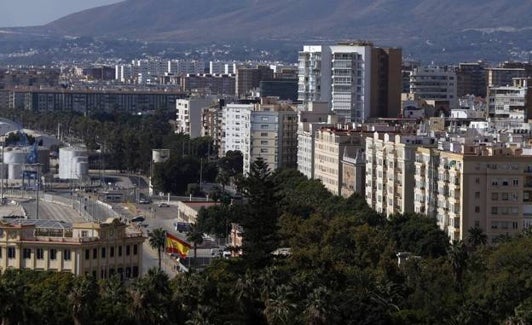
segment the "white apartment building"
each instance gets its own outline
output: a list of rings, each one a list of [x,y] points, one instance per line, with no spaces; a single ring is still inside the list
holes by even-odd
[[[238,150],[242,152],[244,174],[248,173],[251,165],[258,157],[262,157],[272,170],[282,167],[295,167],[297,155],[297,113],[289,106],[274,104],[228,104],[224,110],[223,117],[224,140],[222,144],[224,154],[230,150]]]
[[[176,75],[185,74],[203,74],[205,71],[205,63],[200,60],[179,60],[175,59],[173,60],[165,61],[166,65],[166,72],[170,74]]]
[[[303,51],[299,51],[298,62],[298,100],[302,102],[303,110],[307,103],[314,101],[330,102],[331,110],[338,116],[339,120],[358,122],[366,120],[370,116],[371,82],[371,45],[357,45],[348,44],[344,45],[320,46],[304,46]]]
[[[415,184],[415,152],[418,147],[434,145],[434,140],[429,137],[421,135],[384,134],[374,133],[373,137],[366,137],[366,186],[365,191],[367,204],[378,212],[389,216],[395,213],[403,213],[414,212],[414,193],[413,189]]]
[[[224,74],[235,74],[237,66],[236,63],[228,63],[221,61],[210,61],[209,64],[209,74],[213,75]]]
[[[526,123],[532,114],[532,96],[529,92],[530,87],[529,83],[530,79],[522,78],[514,78],[511,86],[488,87],[488,114],[496,129],[499,130],[529,130],[530,126]]]
[[[452,109],[457,107],[457,79],[455,70],[451,68],[445,67],[425,66],[427,67],[415,67],[410,73],[410,94],[414,95],[415,99],[431,100],[438,101],[445,101],[449,103],[449,108]]]
[[[215,98],[211,97],[193,97],[186,99],[176,99],[176,128],[175,132],[178,133],[188,134],[190,138],[194,138],[202,136],[202,110],[209,107],[214,102]]]

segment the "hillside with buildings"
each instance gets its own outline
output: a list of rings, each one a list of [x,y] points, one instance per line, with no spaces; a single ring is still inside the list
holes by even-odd
[[[175,46],[171,43],[188,44],[191,49],[200,44],[219,44],[219,49],[225,44],[244,44],[248,47],[258,47],[267,52],[275,52],[279,47],[292,45],[293,50],[305,42],[318,42],[361,39],[373,39],[389,46],[401,46],[409,56],[449,61],[451,57],[471,58],[476,55],[486,59],[527,58],[532,38],[529,20],[532,10],[532,4],[527,1],[459,1],[455,0],[363,1],[336,0],[324,2],[315,0],[269,1],[239,0],[235,1],[143,0],[129,0],[111,5],[94,8],[69,15],[43,26],[7,29],[20,39],[29,35],[38,36],[37,44],[47,37],[53,38],[68,36],[58,47],[66,46],[75,36],[94,37],[92,49],[99,45],[96,40],[123,40],[166,43],[163,53],[167,53]],[[144,54],[150,51],[141,45],[130,49]],[[12,36],[5,34],[0,41]]]

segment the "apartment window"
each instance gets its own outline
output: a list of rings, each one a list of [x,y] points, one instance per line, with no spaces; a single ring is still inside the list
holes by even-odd
[[[480,192],[476,192],[474,193],[475,199],[479,199],[480,197]]]
[[[480,213],[480,207],[479,206],[475,206],[475,213]]]
[[[107,248],[103,247],[101,249],[101,257],[104,258],[106,257],[106,249]]]
[[[90,251],[91,250],[87,249],[85,251],[85,258],[87,261],[90,257]]]
[[[261,121],[268,121],[268,117],[261,117]]]
[[[503,201],[507,201],[508,199],[508,193],[502,193],[501,197]]]
[[[114,257],[114,247],[110,247],[110,257]]]
[[[49,252],[50,256],[50,260],[56,260],[57,256],[57,249],[50,249]]]
[[[474,227],[476,228],[480,228],[480,221],[479,220],[475,220],[474,223]]]
[[[498,222],[496,221],[492,221],[491,224],[491,229],[498,229]]]
[[[268,125],[266,124],[262,124],[261,127],[261,129],[268,129]]]
[[[476,177],[475,182],[476,184],[480,184],[480,178],[478,177]]]
[[[39,260],[44,258],[44,253],[42,248],[37,248],[36,251],[36,258],[39,259]]]
[[[261,136],[264,137],[268,136],[268,133],[267,132],[263,132],[262,131]]]
[[[138,253],[138,245],[136,244],[134,245],[133,246],[133,255],[137,255]]]
[[[518,179],[514,179],[512,183],[513,183],[513,186],[518,186],[519,184],[519,180]]]
[[[130,254],[130,245],[126,245],[126,256],[129,256]]]
[[[22,252],[23,253],[23,257],[24,259],[28,259],[31,258],[31,249],[27,248],[24,248]]]
[[[492,207],[491,210],[491,214],[495,215],[498,214],[498,208],[496,207]]]
[[[267,145],[268,143],[268,141],[266,140],[262,140],[261,143],[261,145]]]
[[[65,249],[63,252],[65,262],[66,261],[70,261],[71,259],[71,253],[70,249]]]
[[[518,222],[512,222],[512,228],[514,229],[518,229]]]
[[[508,207],[501,207],[500,211],[502,215],[507,215],[509,214],[509,210]]]
[[[96,259],[98,256],[98,250],[97,248],[93,248],[93,259]]]
[[[497,201],[498,199],[498,193],[492,193],[491,197],[493,201]]]
[[[118,246],[118,256],[121,257],[122,255],[122,246]]]
[[[9,259],[13,259],[16,258],[16,248],[14,247],[8,247],[7,250],[7,254]]]
[[[268,149],[262,148],[260,152],[263,153],[268,153]]]

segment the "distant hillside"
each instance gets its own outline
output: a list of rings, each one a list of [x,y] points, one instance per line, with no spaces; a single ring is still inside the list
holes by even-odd
[[[482,59],[487,61],[526,60],[532,56],[532,0],[264,0],[126,0],[116,4],[94,8],[69,15],[46,25],[24,28],[11,28],[0,30],[0,62],[33,62],[39,59],[49,62],[71,58],[91,58],[115,56],[122,57],[138,57],[144,55],[179,55],[175,48],[188,48],[185,52],[210,53],[214,44],[220,45],[233,44],[225,59],[243,58],[285,59],[288,55],[293,62],[302,44],[332,42],[343,40],[370,40],[380,46],[401,46],[406,57],[430,61],[450,63],[459,60],[473,60]]]
[[[532,1],[527,0],[326,0],[127,0],[116,4],[95,8],[70,15],[43,26],[47,31],[70,35],[114,37],[149,40],[206,41],[249,39],[351,39],[358,38],[382,40],[388,42],[403,41],[420,37],[429,39],[461,32],[467,29],[510,27],[518,28],[532,27]]]

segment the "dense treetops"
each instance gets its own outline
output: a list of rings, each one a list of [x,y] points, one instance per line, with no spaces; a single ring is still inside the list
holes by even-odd
[[[532,231],[525,231],[519,236],[501,241],[495,246],[486,246],[485,237],[480,229],[470,229],[466,240],[450,243],[435,221],[424,216],[414,214],[394,215],[388,219],[369,208],[362,197],[356,194],[348,198],[332,196],[318,180],[309,180],[296,170],[279,170],[272,172],[264,161],[257,160],[246,177],[233,179],[245,198],[240,204],[223,199],[225,194],[220,193],[223,204],[200,211],[196,231],[226,236],[231,222],[239,223],[243,227],[244,239],[241,258],[215,259],[206,270],[180,274],[171,280],[164,272],[154,269],[140,279],[124,283],[115,278],[98,281],[88,277],[74,277],[69,274],[10,270],[5,270],[0,277],[0,317],[8,324],[210,324],[521,324],[532,324]],[[405,250],[414,256],[399,266],[396,254]],[[277,248],[289,248],[290,255],[272,255]]]

